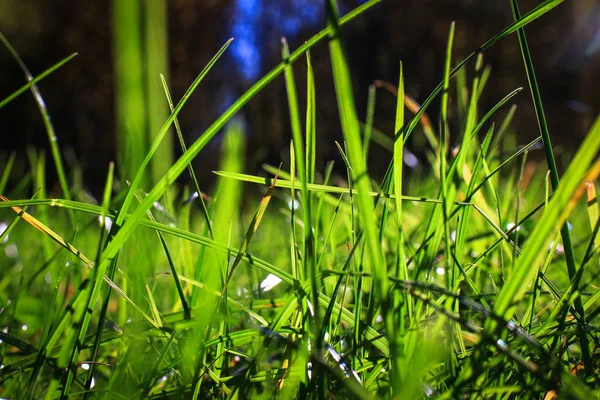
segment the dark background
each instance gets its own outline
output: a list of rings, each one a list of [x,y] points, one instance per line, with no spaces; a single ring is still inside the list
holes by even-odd
[[[80,53],[76,58],[41,82],[39,87],[52,117],[67,163],[82,165],[86,184],[93,188],[103,185],[108,162],[115,159],[115,138],[111,9],[109,1],[47,0],[1,0],[0,5],[0,28],[20,54],[34,76],[74,51]],[[323,0],[170,0],[168,4],[170,79],[174,98],[178,99],[209,60],[229,37],[237,38],[226,55],[209,74],[179,115],[186,140],[190,143],[229,105],[255,81],[280,61],[280,37],[286,36],[292,50],[325,26]],[[376,79],[397,83],[399,60],[403,62],[407,94],[422,102],[441,79],[447,35],[451,21],[457,21],[453,65],[512,21],[509,1],[502,0],[386,0],[344,28],[344,42],[351,65],[359,115],[364,116],[368,86]],[[526,27],[554,143],[570,150],[577,148],[600,108],[598,95],[600,68],[600,5],[594,0],[570,0]],[[247,172],[256,172],[262,162],[278,163],[288,155],[290,132],[284,80],[282,75],[247,105],[241,113],[245,121],[248,148]],[[327,44],[324,40],[311,52],[316,76],[318,132],[318,169],[329,159],[340,159],[333,141],[341,139]],[[48,147],[41,117],[30,93],[26,93],[0,111],[1,148],[3,153],[14,151],[24,154],[27,146]],[[492,75],[483,98],[484,111],[517,86],[527,86],[517,39],[514,34],[486,52],[484,62],[492,66]],[[512,127],[521,144],[539,135],[528,90],[524,90],[514,101],[520,105]],[[4,97],[25,83],[23,75],[5,47],[0,49],[0,97]],[[392,135],[395,97],[380,90],[377,99],[375,127]],[[198,157],[194,165],[202,179],[209,179],[218,162],[219,140],[218,136]],[[373,145],[370,161],[375,175],[382,173],[392,155]],[[305,61],[301,60],[294,66],[303,108],[305,85]],[[346,0],[340,2],[342,13],[360,4],[359,0]],[[522,14],[540,1],[524,0],[520,2]],[[436,103],[429,114],[436,121]],[[473,75],[473,65],[468,65],[469,80]]]

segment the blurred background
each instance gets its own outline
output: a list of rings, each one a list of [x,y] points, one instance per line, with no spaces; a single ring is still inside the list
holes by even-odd
[[[125,132],[146,148],[169,114],[158,73],[166,74],[175,103],[228,37],[236,39],[196,91],[179,116],[186,142],[190,144],[239,96],[281,60],[280,37],[286,37],[292,50],[326,26],[323,0],[124,0],[100,1],[54,0],[1,0],[0,5],[0,28],[35,76],[75,51],[80,54],[38,85],[50,113],[67,166],[81,165],[85,184],[94,192],[102,189],[109,161],[118,160],[121,175],[128,177],[124,165],[140,161],[122,138]],[[397,84],[399,60],[403,62],[407,93],[420,103],[441,80],[448,29],[451,21],[457,21],[453,65],[513,21],[507,0],[390,0],[382,2],[342,29],[351,69],[359,115],[365,116],[368,87],[377,79]],[[570,0],[526,27],[554,143],[567,149],[576,149],[600,109],[600,4],[596,0]],[[245,131],[247,145],[246,172],[256,173],[263,162],[277,164],[288,157],[290,133],[284,78],[280,76],[244,108],[239,116]],[[324,40],[311,51],[316,76],[318,169],[322,170],[326,160],[339,159],[334,141],[341,138],[327,44]],[[49,146],[42,119],[30,91],[0,110],[1,150],[3,161],[12,150],[24,155],[28,147],[45,148]],[[517,39],[514,34],[486,52],[483,61],[493,69],[481,103],[485,111],[517,86],[527,86]],[[516,96],[518,108],[512,127],[519,143],[524,143],[539,135],[528,89]],[[27,81],[7,48],[0,47],[0,99],[7,96]],[[378,90],[374,127],[392,137],[395,99],[389,92]],[[194,165],[201,180],[211,182],[211,171],[217,168],[220,140],[219,136],[196,159]],[[171,135],[171,146],[164,145],[158,156],[166,165],[154,164],[152,174],[157,177],[181,151],[175,137]],[[375,176],[383,174],[391,155],[378,146],[371,146],[370,165]],[[306,63],[302,58],[294,66],[303,109],[304,105]],[[338,0],[343,14],[364,2],[359,0]],[[541,2],[537,0],[521,0],[522,14]],[[409,144],[419,157],[423,140]],[[435,124],[437,103],[428,111]],[[468,65],[468,78],[472,79],[474,66]]]

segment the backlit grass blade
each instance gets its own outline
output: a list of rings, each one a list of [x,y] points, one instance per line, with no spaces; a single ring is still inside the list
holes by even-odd
[[[427,113],[423,111],[419,111],[422,106],[410,96],[405,91],[404,96],[404,102],[405,106],[411,113],[415,114],[420,113],[418,121],[421,125],[426,138],[434,151],[438,151],[439,147],[438,140],[435,133],[430,119]],[[395,96],[398,96],[398,89],[392,83],[380,80],[373,81],[376,88],[383,88]]]
[[[246,174],[234,173],[226,171],[213,171],[216,175],[225,177],[269,186],[273,184],[276,187],[287,188],[291,188],[291,181],[287,180],[279,179],[274,183],[272,178],[255,176]],[[316,184],[308,184],[307,187],[309,191],[320,193],[352,194],[355,195],[358,193],[356,189],[352,189],[326,185]],[[421,197],[417,196],[403,195],[402,198],[406,201],[413,201],[429,203],[441,203],[440,199]],[[381,193],[371,191],[366,194],[371,197],[381,196]],[[387,194],[382,196],[382,197],[395,199],[395,194]],[[334,199],[333,205],[337,204],[337,199]],[[338,150],[342,149],[341,148],[338,143]]]
[[[522,27],[518,29],[518,37],[527,75],[528,82],[533,99],[534,106],[545,152],[547,162],[550,173],[550,179],[553,191],[557,190],[559,183],[559,175],[555,160],[550,137],[549,129],[546,120],[541,97],[524,29]],[[593,369],[593,365],[591,355],[589,349],[589,341],[583,325],[585,324],[585,314],[581,297],[576,297],[574,304],[575,308],[581,317],[581,325],[579,326],[577,335],[581,346],[582,356],[586,372],[586,374],[591,376]],[[568,227],[568,221],[565,220],[565,224],[561,229],[561,236],[563,243],[568,274],[571,281],[575,276],[577,270],[574,251],[570,233]],[[517,20],[521,17],[517,0],[511,0],[511,7],[514,19]]]
[[[450,241],[449,214],[448,207],[450,202],[453,201],[454,196],[450,193],[449,188],[451,181],[449,182],[447,163],[449,140],[448,108],[450,71],[452,49],[454,37],[455,26],[454,21],[450,27],[446,51],[446,55],[444,73],[444,80],[441,101],[440,143],[440,195],[444,228],[446,276],[453,277],[454,273],[451,262],[450,249]]]
[[[404,149],[404,142],[403,138],[404,132],[404,86],[403,65],[400,61],[399,70],[399,78],[396,108],[396,113],[394,129],[394,186],[396,213],[397,222],[399,231],[398,234],[396,270],[395,276],[399,279],[409,279],[409,274],[406,262],[405,249],[405,225],[402,200],[404,165],[403,159]],[[397,332],[394,333],[404,342],[406,327],[411,325],[413,313],[412,299],[398,292],[394,292],[393,296],[394,312],[397,316],[395,321]],[[408,346],[404,346],[400,354],[396,356],[403,360],[406,364],[410,358],[407,352]],[[385,221],[385,212],[382,217],[382,228]],[[396,364],[396,369],[400,366]]]
[[[402,63],[400,63],[399,81],[396,108],[396,114],[394,132],[400,134],[400,137],[394,139],[394,188],[396,204],[396,214],[400,230],[399,243],[402,248],[403,245],[402,224],[403,220],[402,215],[402,186],[403,178],[403,151],[404,143],[402,135],[403,135],[404,119],[404,83]],[[398,255],[403,255],[403,251],[401,250]],[[399,279],[405,279],[408,277],[399,277]],[[401,260],[401,264],[403,264],[404,260]]]
[[[588,215],[592,231],[593,231],[600,220],[600,214],[597,194],[595,188],[594,182],[588,182],[586,185]],[[594,241],[596,247],[600,249],[600,241],[597,237]]]
[[[307,178],[307,183],[314,183],[315,176],[316,154],[316,97],[315,90],[314,73],[311,60],[310,52],[308,50],[306,54],[307,64],[307,94],[306,117],[306,156]]]

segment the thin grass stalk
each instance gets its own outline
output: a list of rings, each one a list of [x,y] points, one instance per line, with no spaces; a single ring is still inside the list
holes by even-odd
[[[364,154],[365,159],[368,160],[368,156],[371,139],[373,132],[373,122],[375,113],[376,95],[376,86],[373,84],[369,86],[368,93],[367,104],[367,108],[364,127],[364,136],[363,140]]]
[[[306,157],[307,179],[307,183],[314,183],[315,178],[316,160],[316,98],[314,73],[311,60],[310,51],[307,51],[306,55],[307,65],[307,93],[306,116]]]
[[[405,239],[403,211],[402,195],[403,191],[403,182],[404,164],[403,160],[404,146],[403,133],[404,135],[404,85],[403,66],[401,61],[399,67],[399,77],[396,106],[396,114],[395,119],[394,132],[400,134],[394,138],[394,186],[396,213],[396,217],[398,225],[398,231],[396,277],[401,280],[409,278],[405,254]],[[412,310],[413,312],[412,299],[398,291],[394,291],[392,295],[394,304],[393,309],[396,310],[396,330],[395,335],[398,336],[398,357],[403,361],[402,372],[405,380],[407,375],[405,371],[408,366],[413,349],[409,348],[405,342],[406,326],[411,326]],[[382,222],[386,220],[385,213],[382,217]],[[382,223],[381,231],[383,234],[384,228]]]
[[[444,247],[444,265],[446,280],[446,288],[452,288],[456,268],[453,262],[454,259],[451,254],[450,231],[450,224],[449,207],[456,195],[456,191],[453,185],[448,172],[447,161],[448,154],[447,147],[449,143],[448,108],[449,90],[449,86],[451,74],[451,68],[452,51],[455,28],[455,24],[453,21],[450,26],[446,50],[446,54],[444,70],[444,77],[441,101],[440,142],[440,193],[442,216]],[[453,355],[448,354],[449,367],[451,375],[456,375],[456,361]],[[451,350],[454,346],[455,336],[454,332],[457,327],[456,323],[450,322],[451,332],[449,347]],[[449,309],[454,308],[453,303],[450,301],[446,304]]]
[[[520,28],[517,32],[528,81],[533,100],[546,158],[549,170],[550,181],[552,186],[552,190],[556,191],[559,185],[559,175],[553,152],[549,130],[545,116],[542,100],[531,56],[524,29]],[[594,366],[589,347],[589,342],[585,328],[586,324],[585,313],[581,297],[579,295],[574,301],[574,306],[577,312],[579,320],[577,327],[577,336],[580,343],[584,367],[587,376],[592,376]],[[561,236],[563,243],[565,259],[569,278],[573,280],[577,272],[574,250],[572,241],[568,227],[568,220],[567,219],[561,229]],[[518,0],[511,0],[511,7],[514,19],[518,21],[521,17],[518,5]],[[577,291],[578,287],[573,290]]]

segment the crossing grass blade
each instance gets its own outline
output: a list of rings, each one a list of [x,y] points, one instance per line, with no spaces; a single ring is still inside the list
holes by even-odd
[[[190,176],[196,190],[197,195],[201,205],[203,214],[206,221],[208,232],[213,239],[214,235],[212,227],[212,223],[203,196],[197,178],[191,163],[189,164],[188,169]],[[177,118],[174,118],[173,122],[183,154],[188,150],[184,140],[180,125]],[[175,109],[169,89],[166,80],[161,73],[161,79],[163,87],[170,109],[171,113],[173,113]]]
[[[600,220],[600,212],[599,210],[597,193],[595,187],[594,182],[588,182],[586,185],[588,215],[592,231],[594,231]],[[595,245],[595,247],[600,248],[600,239],[596,238],[592,238],[592,240]]]
[[[168,132],[171,125],[189,98],[193,93],[197,87],[229,46],[234,39],[230,39],[225,43],[193,82],[176,106],[158,134],[156,136],[147,154],[139,168],[131,185],[128,193],[125,199],[120,213],[115,222],[119,226],[122,222],[122,216],[124,212],[128,212],[129,206],[140,183],[143,177],[144,172],[146,168]]]
[[[73,53],[60,61],[32,79],[27,83],[18,89],[7,97],[0,101],[0,109],[2,108],[13,100],[20,95],[29,90],[39,82],[46,77],[60,68],[65,64],[79,54],[77,53]]]

